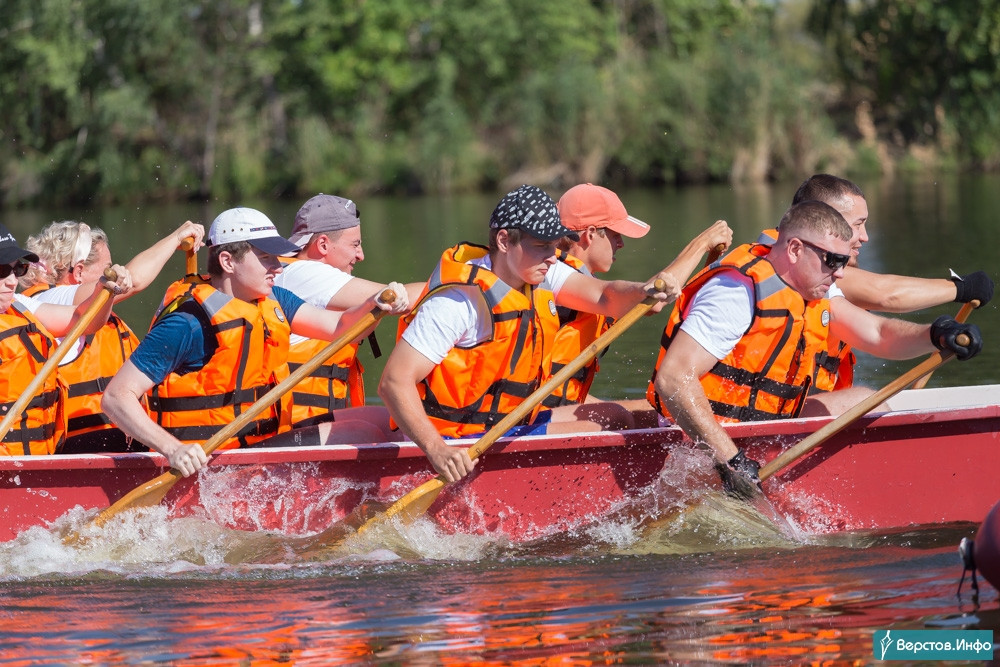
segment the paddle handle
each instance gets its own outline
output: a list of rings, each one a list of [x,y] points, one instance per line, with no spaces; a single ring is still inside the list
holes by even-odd
[[[11,407],[0,423],[0,441],[8,433],[14,421],[22,412],[41,386],[46,382],[49,377],[86,329],[90,326],[96,316],[105,306],[111,296],[112,286],[105,285],[95,297],[82,316],[65,336],[46,361],[38,373],[24,390]],[[117,279],[117,274],[112,268],[107,268],[103,275],[109,282],[114,283]]]
[[[950,350],[946,352],[938,351],[917,366],[879,390],[867,397],[821,428],[792,447],[784,451],[761,468],[759,475],[762,482],[777,474],[858,419],[920,378],[933,371],[953,357],[954,353]],[[960,345],[968,345],[970,341],[963,333],[956,338]]]
[[[955,320],[960,323],[964,323],[968,318],[974,309],[978,308],[980,304],[979,300],[973,300],[963,304],[956,316]],[[929,381],[932,373],[928,373],[914,383],[912,389],[923,389]],[[968,342],[959,341],[961,345],[966,346]]]
[[[725,251],[727,247],[725,243],[719,243],[710,250],[707,256],[705,264],[707,267],[719,259]]]
[[[201,444],[206,454],[211,454],[223,443],[235,435],[261,413],[304,379],[342,348],[358,338],[388,312],[376,306],[338,338],[328,343],[321,351],[299,367],[239,415],[236,419],[225,426],[210,439]],[[387,287],[378,297],[381,302],[391,304],[396,300],[396,293]]]
[[[497,423],[468,450],[470,458],[475,459],[483,453],[511,428],[517,425],[534,410],[534,408],[598,355],[633,324],[647,313],[657,301],[655,297],[649,296],[616,321],[608,330],[586,348],[574,359],[556,373]],[[666,283],[661,279],[655,279],[653,288],[658,292],[666,291]]]
[[[194,251],[195,237],[189,236],[181,242],[180,247],[186,254],[186,266],[185,270],[186,276],[196,276],[198,273],[198,264],[197,253]]]

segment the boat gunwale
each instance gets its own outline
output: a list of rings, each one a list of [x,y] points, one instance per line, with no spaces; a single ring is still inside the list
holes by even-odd
[[[425,456],[416,444],[409,441],[321,446],[265,447],[240,448],[217,452],[212,460],[211,466],[265,464],[407,459]],[[654,428],[559,435],[536,435],[499,439],[494,453],[512,453],[548,450],[651,445],[671,445],[689,440],[676,424]],[[50,470],[155,468],[164,471],[169,468],[166,458],[155,452],[130,452],[126,453],[58,454],[46,456],[22,456],[0,457],[0,473],[14,473],[21,471]],[[845,433],[869,429],[1000,417],[1000,404],[957,406],[951,409],[929,408],[872,413],[863,417],[845,429]],[[783,420],[725,424],[726,431],[735,439],[772,438],[813,432],[834,419],[828,416]],[[449,441],[453,446],[467,446],[475,442],[475,437]]]

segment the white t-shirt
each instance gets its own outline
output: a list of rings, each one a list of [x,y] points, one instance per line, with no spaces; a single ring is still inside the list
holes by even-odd
[[[18,293],[14,295],[14,300],[21,304],[26,309],[31,313],[34,314],[42,303],[37,298]]]
[[[322,262],[311,260],[299,260],[283,266],[283,271],[275,278],[275,285],[289,290],[311,305],[325,309],[332,298],[338,292],[352,279],[352,275]],[[290,344],[293,345],[308,339],[300,335],[292,333],[290,337]]]
[[[753,283],[751,278],[733,271],[726,271],[709,279],[697,293],[689,306],[687,315],[680,328],[717,359],[722,360],[732,351],[751,325],[753,314]],[[827,299],[845,296],[835,282],[827,292]]]
[[[43,303],[73,306],[76,295],[80,285],[58,285],[38,293],[31,297],[25,297],[39,303],[39,305]],[[80,336],[72,349],[68,350],[66,354],[60,362],[60,366],[67,365],[77,358],[83,350],[85,343],[85,336]],[[57,344],[62,341],[62,338],[57,338]]]
[[[441,363],[453,347],[468,348],[488,339],[493,330],[489,309],[477,286],[450,286],[437,292],[421,304],[413,320],[404,332],[402,338],[416,350],[435,364]],[[563,262],[557,261],[550,267],[540,287],[551,290],[555,296],[575,270]],[[491,258],[487,255],[467,262],[488,270],[492,269]]]

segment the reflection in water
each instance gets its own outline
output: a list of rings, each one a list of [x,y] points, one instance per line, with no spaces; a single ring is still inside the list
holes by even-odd
[[[519,545],[485,535],[444,534],[425,518],[372,539],[354,537],[349,526],[328,541],[223,529],[205,517],[168,518],[164,507],[123,514],[104,528],[85,533],[88,516],[79,509],[60,519],[52,530],[32,529],[0,547],[0,577],[8,583],[0,592],[0,610],[6,621],[0,652],[10,663],[50,662],[228,664],[351,664],[379,661],[407,663],[520,665],[682,661],[803,663],[870,658],[872,630],[884,627],[919,626],[963,612],[953,595],[960,570],[953,547],[973,526],[941,526],[884,534],[791,535],[756,509],[708,492],[681,506],[659,503],[655,522],[647,515],[654,498],[645,498],[600,522]],[[60,536],[76,529],[85,539],[70,548]],[[983,608],[996,605],[996,594],[984,590]]]

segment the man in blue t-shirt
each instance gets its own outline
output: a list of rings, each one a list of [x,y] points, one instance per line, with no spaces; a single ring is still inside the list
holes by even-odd
[[[396,315],[409,309],[406,291],[400,283],[388,284],[398,297],[391,305],[373,298],[344,312],[327,311],[308,304],[288,290],[274,286],[274,277],[282,271],[278,256],[299,250],[296,246],[280,236],[272,222],[261,212],[247,208],[235,208],[222,212],[211,225],[208,237],[208,283],[191,286],[175,304],[159,315],[149,333],[110,382],[104,394],[101,407],[123,432],[167,457],[171,466],[186,477],[203,467],[208,460],[198,441],[204,437],[184,437],[184,433],[197,433],[199,427],[219,429],[217,420],[198,424],[199,414],[220,408],[209,400],[217,397],[235,417],[241,403],[250,404],[273,382],[275,372],[286,360],[289,332],[324,340],[334,340],[375,306]],[[154,387],[176,405],[193,406],[182,418],[189,421],[184,427],[165,427],[152,420],[139,401]],[[276,424],[268,424],[257,436],[276,431]]]

